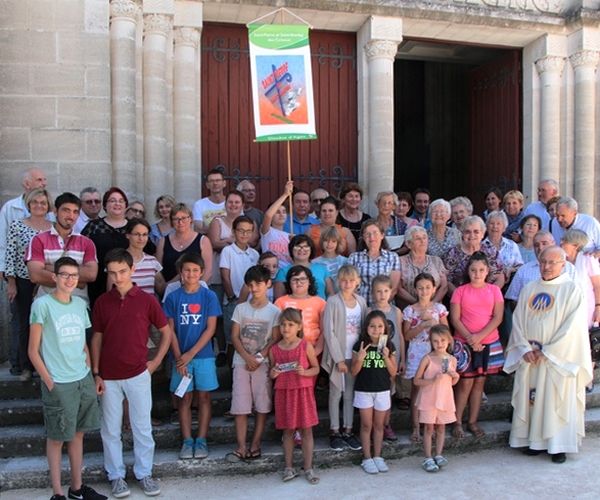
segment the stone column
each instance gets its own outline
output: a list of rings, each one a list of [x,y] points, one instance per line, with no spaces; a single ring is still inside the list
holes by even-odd
[[[398,47],[398,42],[387,40],[371,40],[364,46],[368,63],[369,119],[368,184],[369,198],[372,202],[379,191],[393,190],[394,180],[394,95],[393,66]]]
[[[144,103],[143,116],[144,138],[144,174],[145,178],[144,199],[147,204],[153,204],[155,199],[163,192],[168,184],[167,177],[171,175],[167,167],[168,161],[167,114],[167,81],[166,77],[167,63],[167,48],[169,37],[172,27],[172,16],[161,14],[146,14],[144,18],[143,65],[143,85]]]
[[[565,61],[564,57],[546,56],[536,61],[535,65],[540,76],[541,109],[540,116],[540,179],[552,178],[558,180],[560,176],[560,104],[561,76]]]
[[[111,81],[112,177],[112,183],[129,193],[136,192],[136,182],[136,35],[137,21],[140,9],[136,2],[129,0],[110,0],[110,55]]]
[[[600,55],[597,51],[583,50],[570,56],[570,60],[574,69],[575,79],[575,161],[574,184],[574,197],[578,202],[580,213],[595,214],[594,195],[595,177],[594,173],[595,153],[595,86],[596,68]]]
[[[174,140],[174,177],[175,199],[180,200],[193,200],[200,190],[198,183],[197,167],[199,163],[198,152],[199,124],[196,118],[199,105],[197,61],[200,38],[200,30],[192,27],[176,27],[175,34],[173,90]]]

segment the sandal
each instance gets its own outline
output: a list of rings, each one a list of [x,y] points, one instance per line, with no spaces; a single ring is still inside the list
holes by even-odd
[[[241,453],[237,450],[234,451],[226,454],[225,457],[226,461],[230,463],[239,463],[244,461],[247,456],[247,454],[243,454]]]
[[[429,457],[423,460],[422,464],[422,468],[427,472],[438,472],[440,468],[439,467],[436,463],[433,458]]]
[[[248,450],[246,453],[245,458],[251,460],[257,459],[261,458],[261,449],[259,448],[255,450]]]
[[[298,474],[296,470],[292,468],[285,468],[282,476],[283,482],[287,482],[297,477],[299,475]]]
[[[465,437],[465,434],[463,429],[462,424],[455,424],[453,429],[452,432],[453,437],[458,438],[456,439],[461,439]]]
[[[418,428],[414,428],[412,433],[410,439],[413,444],[418,444],[422,442],[422,440],[420,435],[420,431]]]
[[[468,423],[467,426],[468,431],[472,433],[475,437],[477,439],[479,439],[485,436],[486,434],[478,425],[476,422],[474,423]]]
[[[320,482],[320,476],[316,475],[313,469],[309,469],[305,471],[305,476],[307,480],[309,483],[314,485]]]

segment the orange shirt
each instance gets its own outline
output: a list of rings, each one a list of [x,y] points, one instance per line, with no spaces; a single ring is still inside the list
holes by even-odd
[[[321,319],[326,303],[327,302],[318,296],[310,296],[306,298],[295,298],[290,295],[286,295],[279,298],[275,301],[275,305],[282,310],[290,307],[302,311],[303,325],[303,338],[307,340],[314,348],[321,334]]]

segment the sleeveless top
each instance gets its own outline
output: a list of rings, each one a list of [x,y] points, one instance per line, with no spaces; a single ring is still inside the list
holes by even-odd
[[[172,245],[169,237],[165,237],[164,251],[163,256],[163,271],[162,269],[163,276],[168,283],[177,273],[175,265],[178,258],[185,253],[193,253],[201,255],[200,244],[203,235],[197,234],[193,241],[185,248],[178,252]]]
[[[275,365],[297,361],[304,369],[308,369],[310,365],[307,355],[307,341],[302,339],[295,348],[288,350],[281,349],[277,343],[271,349]],[[297,389],[307,387],[313,388],[315,377],[308,377],[302,376],[294,371],[281,373],[275,380],[275,389]]]

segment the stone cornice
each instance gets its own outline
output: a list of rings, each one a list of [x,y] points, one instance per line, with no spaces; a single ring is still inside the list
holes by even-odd
[[[582,66],[595,68],[598,63],[600,57],[600,53],[598,51],[588,50],[581,50],[571,55],[569,58],[574,69]]]
[[[144,35],[146,36],[150,34],[157,34],[167,36],[171,32],[172,26],[172,16],[161,14],[144,14]]]
[[[371,60],[379,58],[383,58],[387,59],[394,60],[397,54],[398,50],[398,42],[387,40],[372,40],[367,42],[364,47],[368,60]]]
[[[110,17],[111,21],[118,18],[123,18],[136,21],[138,17],[140,11],[140,7],[135,1],[131,0],[111,0],[110,5]]]
[[[538,73],[541,75],[546,72],[555,72],[561,74],[564,67],[565,59],[564,57],[554,56],[546,56],[534,62]]]
[[[200,30],[196,28],[186,27],[175,27],[174,34],[174,39],[175,45],[184,45],[196,48],[200,41]]]

